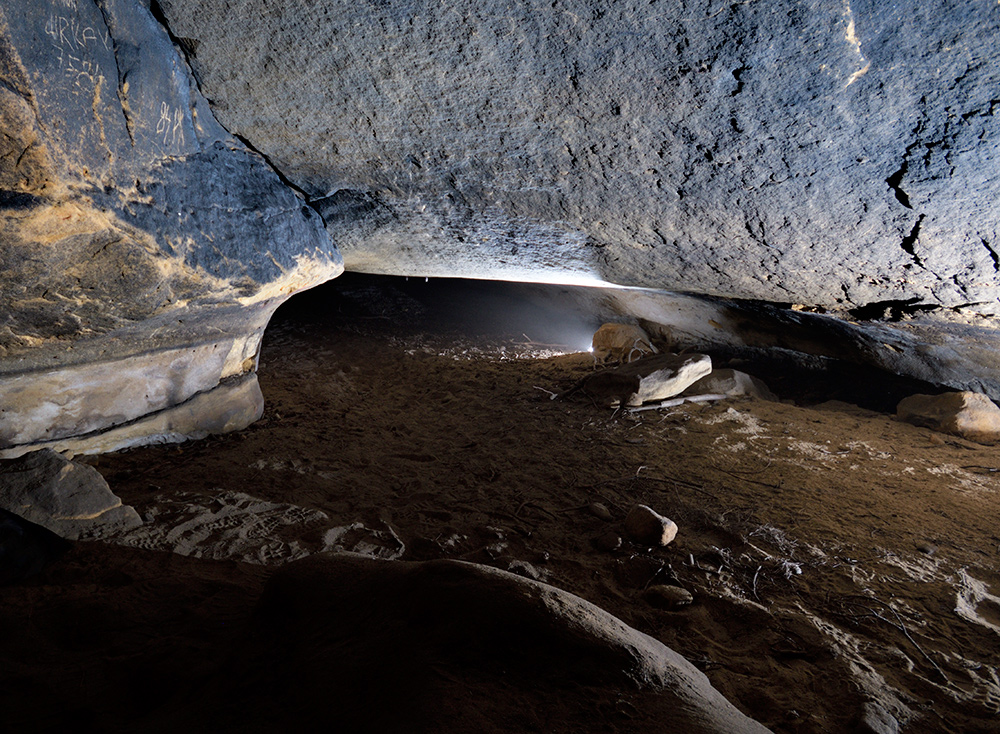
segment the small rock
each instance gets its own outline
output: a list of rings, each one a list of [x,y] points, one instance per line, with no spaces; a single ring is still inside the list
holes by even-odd
[[[647,506],[643,505],[636,505],[629,513],[625,521],[625,533],[629,538],[637,543],[647,546],[665,546],[674,540],[678,531],[677,525],[671,520],[660,515]]]
[[[604,504],[597,502],[589,504],[588,508],[589,512],[594,516],[602,520],[609,522],[613,520],[612,514]]]
[[[654,585],[647,588],[642,597],[653,606],[662,609],[673,610],[690,605],[693,601],[693,595],[688,591],[680,587],[669,585]]]
[[[1000,409],[986,395],[968,391],[961,391],[934,396],[918,394],[904,399],[897,405],[897,416],[900,420],[981,443],[994,443],[1000,440]]]
[[[918,551],[927,555],[933,555],[937,551],[937,547],[930,543],[924,542],[917,545],[917,549]]]
[[[622,540],[618,533],[609,530],[592,539],[594,544],[599,550],[611,552],[621,548]]]

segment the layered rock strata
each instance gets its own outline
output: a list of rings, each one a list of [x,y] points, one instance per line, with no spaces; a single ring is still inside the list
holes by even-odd
[[[0,455],[14,455],[36,445],[97,436],[113,426],[131,425],[128,442],[151,436],[166,440],[171,431],[143,424],[144,417],[174,408],[232,378],[253,381],[261,335],[271,313],[291,293],[340,274],[343,263],[317,216],[258,155],[225,131],[217,122],[167,34],[145,6],[133,0],[44,0],[3,6],[0,17],[0,280]],[[254,417],[260,392],[228,391],[242,406],[222,411]]]

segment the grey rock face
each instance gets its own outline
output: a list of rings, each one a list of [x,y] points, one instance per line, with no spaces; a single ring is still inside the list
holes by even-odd
[[[143,523],[133,508],[122,504],[103,478],[94,468],[68,460],[56,452],[45,449],[11,461],[0,463],[0,508],[41,526],[66,539],[99,538],[139,526]]]
[[[998,312],[998,212],[992,204],[1000,187],[995,91],[1000,73],[991,53],[1000,38],[1000,21],[990,5],[965,3],[805,2],[658,4],[587,0],[478,4],[303,2],[165,0],[160,4],[174,34],[183,38],[192,64],[223,125],[249,139],[315,200],[351,269],[393,273],[609,282],[848,310],[883,303],[962,307],[987,315]]]
[[[305,206],[264,161],[220,127],[166,33],[144,5],[134,0],[42,0],[4,5],[0,14],[0,130],[4,133],[0,163],[0,424],[0,448],[100,431],[176,405],[234,375],[253,370],[261,333],[272,310],[291,293],[339,274],[342,262],[313,209]]]
[[[716,369],[706,376],[701,378],[684,390],[684,395],[715,394],[723,394],[730,397],[749,396],[760,399],[776,401],[776,397],[762,380],[740,371],[731,369]]]

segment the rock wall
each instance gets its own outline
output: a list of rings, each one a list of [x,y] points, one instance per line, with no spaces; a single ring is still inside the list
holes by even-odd
[[[249,150],[220,127],[164,29],[144,6],[132,0],[41,0],[0,6],[0,273],[0,455],[15,455],[34,446],[99,434],[116,425],[124,442],[181,437],[161,415],[157,429],[141,424],[151,414],[170,410],[227,381],[253,381],[257,348],[269,315],[292,292],[338,275],[343,264],[314,210],[297,197],[259,155]],[[237,390],[224,389],[241,402],[200,418],[209,425],[223,415],[242,415],[242,425],[259,413],[259,389],[254,385]],[[75,442],[75,450],[87,450],[87,442]]]
[[[622,285],[740,300],[736,338],[786,346],[782,324],[794,324],[793,348],[864,361],[1000,397],[993,337],[1000,304],[998,117],[1000,6],[971,2],[716,2],[512,0],[481,7],[472,3],[221,0],[41,0],[0,7],[0,457],[42,446],[97,451],[144,440],[173,440],[202,432],[198,426],[239,427],[259,413],[261,400],[254,378],[256,352],[270,313],[290,294],[349,269],[383,273]],[[753,302],[829,313],[858,324],[769,315],[761,327]],[[711,317],[694,330],[711,334],[721,322]],[[638,297],[612,299],[630,310]]]
[[[313,199],[344,254],[348,269],[397,274],[450,275],[633,285],[816,307],[878,319],[885,308],[957,309],[967,314],[996,314],[1000,305],[998,216],[992,202],[1000,191],[997,45],[1000,41],[1000,6],[982,2],[849,0],[748,2],[633,0],[510,0],[489,4],[416,0],[383,3],[162,0],[158,4],[224,126],[249,140]]]

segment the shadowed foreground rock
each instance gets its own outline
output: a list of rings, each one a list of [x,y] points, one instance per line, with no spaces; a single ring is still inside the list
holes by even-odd
[[[453,561],[414,563],[379,561],[358,555],[317,555],[281,568],[269,581],[260,602],[258,631],[212,680],[199,685],[190,710],[209,711],[222,722],[254,731],[305,731],[321,724],[353,732],[452,732],[569,731],[680,732],[687,734],[763,734],[769,730],[741,714],[691,664],[662,644],[572,594],[489,567]]]

